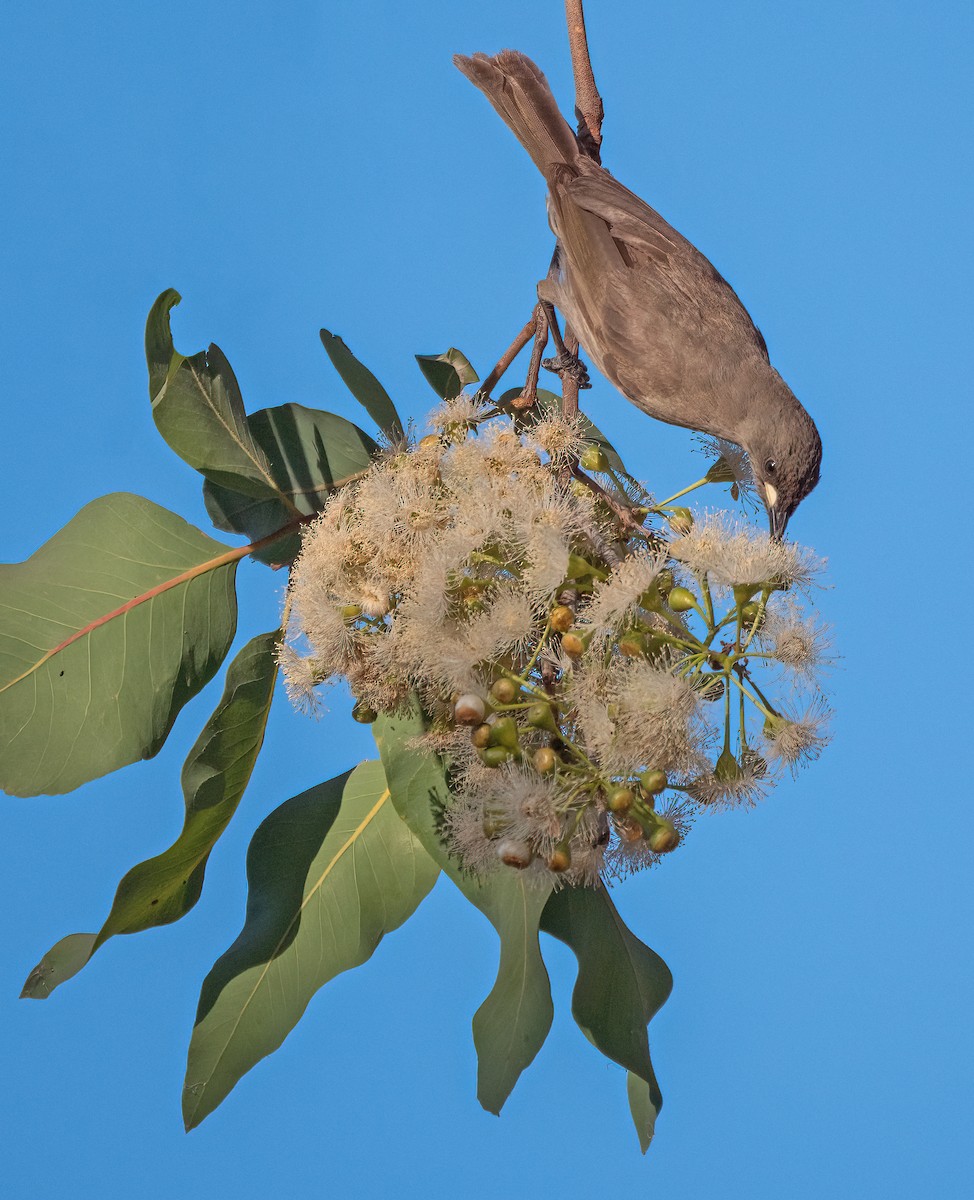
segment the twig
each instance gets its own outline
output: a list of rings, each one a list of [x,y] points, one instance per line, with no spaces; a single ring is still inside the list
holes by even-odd
[[[562,391],[562,402],[561,406],[562,416],[565,420],[570,420],[578,414],[579,410],[578,394],[579,390],[579,377],[577,373],[565,370],[561,373]],[[577,359],[579,343],[572,330],[566,323],[564,334],[565,347],[569,354]]]
[[[529,340],[536,334],[537,322],[537,308],[531,318],[525,325],[488,375],[484,380],[478,392],[483,399],[488,399],[491,391]]]
[[[644,537],[653,537],[652,530],[647,530],[642,522],[636,520],[631,509],[617,502],[601,485],[578,466],[574,466],[572,473],[574,477],[582,482],[601,500],[611,509],[620,520],[625,528]]]
[[[602,140],[601,129],[604,113],[603,103],[596,86],[589,53],[583,9],[583,0],[565,0],[566,19],[575,83],[576,102],[575,113],[578,120],[578,139],[584,151],[597,163],[601,163],[600,149]]]
[[[535,328],[533,345],[524,387],[520,396],[513,400],[512,407],[519,412],[526,412],[534,406],[537,398],[537,388],[542,358],[549,336],[549,327],[543,307],[540,303],[536,306],[534,314]]]

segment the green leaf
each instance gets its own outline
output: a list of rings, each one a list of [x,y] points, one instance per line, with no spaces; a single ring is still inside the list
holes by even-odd
[[[181,301],[178,293],[170,288],[155,301],[147,320],[145,340],[153,418],[160,433],[174,452],[211,481],[255,498],[272,498],[279,495],[267,458],[251,436],[239,387],[229,363],[216,345],[187,358],[175,351],[170,326],[170,309]]]
[[[195,1126],[219,1105],[246,1071],[281,1045],[317,990],[332,977],[369,959],[383,935],[403,924],[430,890],[437,876],[436,866],[394,811],[380,763],[370,762],[284,802],[257,830],[248,853],[249,896],[244,930],[204,980],[189,1052],[182,1108],[187,1129]]]
[[[621,457],[604,434],[584,413],[580,412],[578,416],[584,438],[601,449],[613,470],[628,477],[628,472]],[[520,429],[527,429],[549,415],[560,413],[561,407],[561,397],[544,389],[537,389],[537,403],[530,410],[516,414],[516,426]],[[499,407],[504,407],[522,394],[523,388],[512,388],[504,392],[497,402]]]
[[[457,396],[467,384],[479,381],[479,377],[467,358],[458,350],[452,347],[440,355],[417,355],[416,359],[425,377],[440,399],[451,399]]]
[[[447,781],[438,757],[413,747],[413,739],[425,729],[422,717],[416,706],[410,716],[398,718],[380,717],[373,728],[397,811],[422,844],[465,896],[492,922],[501,940],[500,968],[493,989],[474,1017],[473,1030],[478,1056],[478,1098],[485,1109],[498,1114],[523,1070],[531,1063],[547,1036],[553,1014],[549,982],[540,951],[537,927],[551,888],[512,870],[501,869],[484,879],[466,873],[445,849],[438,831],[437,815],[449,800]]]
[[[177,921],[194,907],[200,895],[209,854],[234,814],[247,785],[261,747],[277,674],[275,652],[280,632],[276,631],[255,636],[237,655],[228,670],[223,697],[188,756],[182,774],[186,813],[183,830],[174,844],[162,854],[136,865],[120,881],[111,911],[98,935],[69,935],[48,952],[27,979],[24,995],[34,979],[43,980],[45,991],[32,990],[31,998],[44,998],[65,979],[76,973],[108,938],[116,934],[134,933]],[[78,946],[71,938],[91,938],[87,956],[77,962]],[[61,963],[70,950],[72,969],[66,972]]]
[[[77,973],[89,961],[96,935],[91,933],[76,933],[68,935],[55,944],[28,975],[20,995],[21,999],[46,999],[57,986]]]
[[[572,1013],[580,1028],[603,1054],[628,1069],[633,1077],[629,1085],[630,1104],[644,1153],[648,1147],[662,1099],[650,1058],[646,1026],[667,999],[672,988],[672,975],[663,960],[628,930],[604,886],[593,888],[563,888],[550,896],[541,919],[541,928],[570,947],[578,959],[578,975],[572,998]]]
[[[403,427],[393,402],[379,381],[352,353],[341,338],[325,329],[320,329],[320,339],[333,365],[353,396],[363,405],[380,429],[392,438],[397,439],[404,437]]]
[[[291,521],[294,511],[307,517],[320,511],[332,491],[370,466],[378,445],[361,429],[338,415],[292,403],[257,411],[247,419],[254,440],[267,458],[279,497],[263,501],[208,481],[204,486],[204,499],[208,513],[218,529],[244,534],[252,541],[268,536]],[[297,532],[290,532],[254,556],[274,565],[293,561],[301,544]]]
[[[249,548],[228,549],[171,512],[137,496],[120,492],[91,502],[24,563],[0,565],[0,787],[15,795],[60,794],[141,758],[150,758],[161,748],[180,709],[212,678],[230,647],[236,626],[235,567]]]
[[[653,1089],[643,1078],[632,1072],[627,1072],[627,1094],[631,1115],[637,1134],[641,1151],[644,1155],[648,1151],[654,1136],[656,1119],[659,1111],[653,1099]]]

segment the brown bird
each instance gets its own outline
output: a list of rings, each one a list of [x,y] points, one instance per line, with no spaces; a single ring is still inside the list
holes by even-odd
[[[792,512],[818,482],[822,450],[815,424],[769,361],[766,342],[732,288],[699,250],[585,152],[560,111],[544,74],[527,56],[513,50],[496,55],[455,56],[454,64],[481,90],[533,159],[547,182],[549,220],[557,240],[553,269],[538,288],[539,299],[560,309],[595,365],[631,402],[654,418],[726,439],[745,449],[769,518],[772,536],[781,538]]]

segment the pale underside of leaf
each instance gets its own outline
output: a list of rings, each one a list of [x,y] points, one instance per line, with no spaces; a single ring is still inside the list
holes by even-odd
[[[195,1126],[224,1099],[243,1074],[280,1045],[303,1013],[314,993],[332,977],[367,960],[383,936],[405,922],[434,884],[438,868],[397,815],[391,803],[381,764],[372,762],[289,800],[267,818],[255,835],[248,856],[249,897],[245,927],[234,944],[214,966],[204,982],[188,1058],[183,1110],[187,1128]]]
[[[488,1111],[498,1113],[523,1070],[532,1062],[548,1034],[553,1015],[549,981],[540,950],[538,931],[540,918],[551,889],[548,885],[503,868],[483,878],[465,872],[446,850],[439,832],[436,814],[450,799],[444,770],[436,756],[415,747],[415,739],[425,730],[421,714],[416,707],[410,717],[382,718],[373,727],[397,810],[431,855],[469,901],[484,913],[499,935],[501,946],[500,964],[494,987],[474,1017],[473,1030],[478,1056],[478,1099]]]

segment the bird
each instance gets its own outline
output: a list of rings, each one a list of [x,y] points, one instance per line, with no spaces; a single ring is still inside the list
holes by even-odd
[[[770,362],[767,344],[732,287],[691,242],[590,156],[563,115],[542,70],[524,53],[507,49],[498,54],[454,55],[454,64],[484,94],[530,156],[548,184],[548,218],[557,241],[551,271],[537,287],[542,306],[558,308],[595,366],[626,398],[651,417],[734,443],[746,452],[757,491],[768,513],[770,537],[781,540],[791,515],[819,481],[823,445],[814,421]]]

